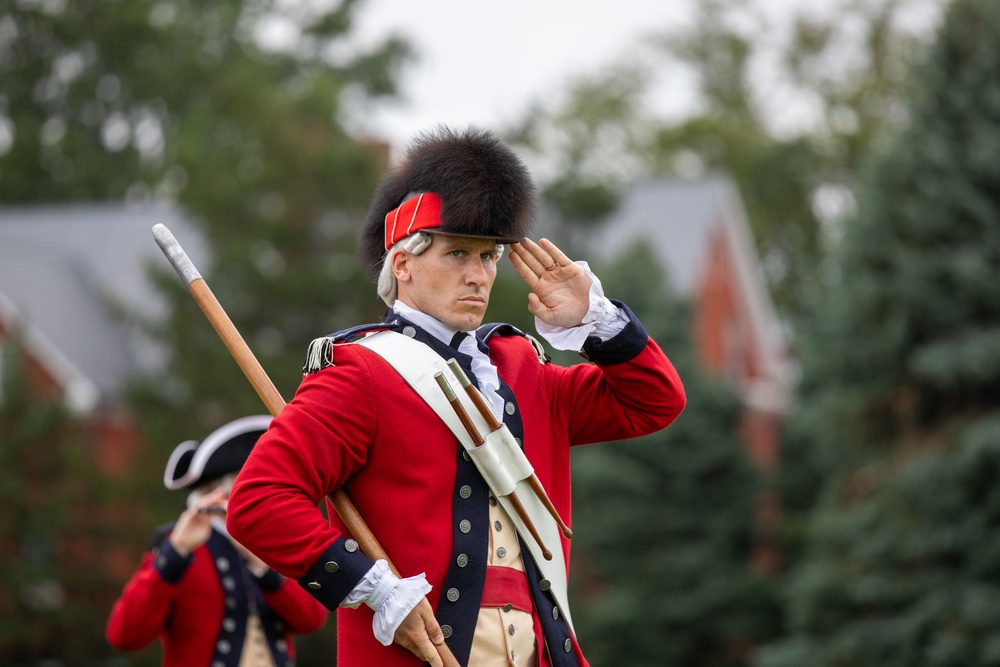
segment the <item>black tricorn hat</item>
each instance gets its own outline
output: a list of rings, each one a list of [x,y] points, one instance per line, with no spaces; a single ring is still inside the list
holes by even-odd
[[[433,233],[491,238],[501,243],[515,242],[526,236],[534,211],[534,185],[527,168],[513,151],[490,131],[471,127],[460,133],[443,126],[434,131],[418,135],[410,146],[402,163],[385,175],[375,193],[361,233],[358,252],[360,265],[373,278],[379,274],[388,246],[406,234],[391,234],[386,231],[387,216],[422,194],[436,194],[434,205],[440,205],[439,224],[422,224],[416,229]],[[411,206],[407,216],[420,208]]]
[[[260,436],[266,431],[272,418],[266,414],[239,418],[220,427],[211,433],[199,443],[193,440],[183,442],[176,447],[169,458],[164,475],[164,485],[171,490],[192,488],[240,470]]]

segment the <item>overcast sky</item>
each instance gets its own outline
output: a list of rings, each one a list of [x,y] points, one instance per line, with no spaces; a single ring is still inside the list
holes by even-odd
[[[409,39],[420,59],[406,69],[402,87],[405,101],[366,118],[366,130],[391,142],[397,154],[414,133],[441,123],[462,127],[473,122],[498,131],[518,120],[533,101],[560,90],[570,78],[598,69],[635,52],[646,35],[691,23],[695,0],[505,0],[499,4],[464,0],[366,0],[361,6],[355,27],[359,41],[373,40],[393,30]],[[755,0],[755,4],[777,25],[800,10],[821,11],[834,5],[830,0]],[[673,78],[665,86],[659,99],[680,108],[692,99],[682,79]],[[907,0],[924,10],[915,9],[913,22],[925,25],[931,21],[927,7],[941,5],[940,0]]]
[[[420,59],[408,68],[403,86],[406,102],[371,119],[374,130],[387,134],[394,144],[405,143],[414,132],[441,123],[459,125],[475,123],[496,129],[517,119],[531,101],[547,94],[571,77],[613,61],[633,49],[635,41],[652,28],[674,25],[688,13],[686,0],[506,0],[500,3],[467,2],[460,0],[421,0],[409,3],[396,0],[368,0],[362,5],[357,26],[361,36],[382,35],[393,29],[406,37],[414,46]]]

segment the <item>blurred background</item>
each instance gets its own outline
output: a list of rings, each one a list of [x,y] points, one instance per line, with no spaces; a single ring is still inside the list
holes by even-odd
[[[1000,665],[1000,3],[995,0],[747,0],[469,3],[354,0],[7,0],[0,13],[0,665],[157,665],[159,646],[125,655],[106,644],[103,624],[155,526],[176,518],[184,499],[162,488],[163,467],[173,446],[264,407],[153,242],[149,229],[162,221],[184,246],[286,400],[298,385],[307,343],[317,336],[379,318],[384,309],[354,260],[355,236],[376,183],[414,134],[438,124],[485,126],[504,136],[533,169],[540,195],[536,229],[596,268],[608,293],[629,303],[680,369],[690,402],[674,426],[641,442],[611,443],[575,452],[572,599],[581,644],[592,664],[667,667],[887,667]],[[524,288],[507,265],[498,278],[489,317],[532,330]],[[333,618],[323,631],[297,640],[300,666],[335,665]]]

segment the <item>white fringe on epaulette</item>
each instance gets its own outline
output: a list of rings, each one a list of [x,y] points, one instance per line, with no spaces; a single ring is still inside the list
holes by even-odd
[[[314,339],[309,345],[305,361],[302,370],[303,374],[306,375],[334,365],[332,358],[332,348],[333,342],[331,338],[326,337]]]
[[[533,336],[529,334],[525,333],[526,337],[532,345],[539,359],[540,363],[544,364],[549,363],[550,359],[546,353],[542,343]]]

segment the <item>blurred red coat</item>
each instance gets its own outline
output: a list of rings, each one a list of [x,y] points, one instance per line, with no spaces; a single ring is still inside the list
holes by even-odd
[[[249,612],[256,610],[275,663],[279,667],[293,663],[295,654],[291,634],[312,632],[322,627],[327,617],[327,610],[293,581],[285,579],[272,570],[259,578],[253,575],[229,540],[219,532],[213,531],[211,538],[185,559],[174,551],[166,537],[145,554],[139,567],[125,586],[121,597],[115,602],[105,630],[109,642],[118,649],[127,651],[145,648],[158,636],[163,644],[163,664],[167,667],[219,664],[235,667],[240,660]]]

